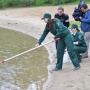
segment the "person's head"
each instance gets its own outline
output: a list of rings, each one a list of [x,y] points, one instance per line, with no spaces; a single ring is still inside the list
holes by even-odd
[[[53,24],[52,24],[54,20],[55,19],[51,19],[51,14],[49,13],[45,13],[41,19],[43,19],[46,24],[47,22],[46,27],[49,31],[53,26]]]
[[[72,23],[71,28],[72,33],[76,33],[74,32],[79,31],[78,26],[79,25],[73,24]]]
[[[59,15],[61,16],[64,12],[64,8],[63,7],[59,7],[57,10]]]
[[[82,4],[81,6],[81,10],[84,14],[88,9],[88,8],[87,4]]]
[[[50,18],[51,20],[51,14],[47,13],[45,13],[41,19],[44,19],[45,23],[48,23],[49,21]]]

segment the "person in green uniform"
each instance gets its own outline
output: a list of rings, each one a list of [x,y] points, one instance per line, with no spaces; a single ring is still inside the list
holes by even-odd
[[[53,34],[54,36],[55,41],[57,38],[61,38],[58,40],[57,49],[57,60],[56,67],[52,70],[55,71],[62,70],[63,61],[64,51],[65,47],[67,47],[67,52],[68,50],[69,55],[74,66],[75,67],[74,70],[76,70],[80,69],[80,65],[78,61],[78,58],[74,49],[74,44],[73,43],[71,34],[67,27],[63,25],[63,24],[60,20],[56,19],[51,19],[51,14],[47,13],[46,12],[43,16],[43,18],[42,18],[46,24],[45,28],[43,32],[43,33],[38,41],[38,44],[37,42],[36,47],[40,45],[43,41],[49,32]]]
[[[72,37],[74,46],[77,56],[79,60],[80,63],[81,61],[81,55],[79,54],[84,53],[85,53],[87,49],[87,46],[85,41],[84,38],[83,34],[82,34],[78,28],[78,25],[74,24],[71,25]]]

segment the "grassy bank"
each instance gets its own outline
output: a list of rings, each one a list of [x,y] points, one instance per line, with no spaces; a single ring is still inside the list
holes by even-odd
[[[44,6],[49,6],[56,5],[54,6],[58,5],[62,5],[60,6],[65,5],[77,5],[78,4],[80,0],[74,0],[76,1],[72,0],[74,1],[69,0],[71,1],[68,0],[67,4],[64,0],[64,2],[60,2],[63,0],[52,1],[54,0],[48,1],[50,0],[41,0],[43,1],[39,0],[0,0],[0,6],[1,10],[3,8],[9,8],[16,7],[14,8],[19,7],[28,7],[26,6],[31,7]],[[89,0],[84,0],[85,3],[89,4],[90,2]],[[69,2],[70,2],[70,3],[69,4]]]
[[[80,0],[75,0],[74,2],[70,3],[68,3],[68,5],[77,5],[78,4]],[[90,1],[88,0],[83,0],[86,4],[90,4]],[[66,5],[67,5],[67,4],[63,4]]]

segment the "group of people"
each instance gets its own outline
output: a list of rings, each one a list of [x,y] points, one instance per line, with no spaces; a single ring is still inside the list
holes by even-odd
[[[64,13],[64,8],[60,7],[57,9],[57,13],[55,14],[54,19],[51,18],[51,14],[49,13],[45,13],[42,18],[46,24],[45,28],[43,32],[43,33],[38,41],[38,44],[37,42],[36,47],[40,45],[43,41],[49,32],[53,34],[54,36],[54,40],[56,44],[57,58],[57,62],[55,68],[52,70],[55,71],[62,70],[63,60],[64,52],[66,48],[67,50],[73,65],[75,66],[74,70],[76,70],[80,69],[80,63],[82,58],[88,58],[88,54],[90,39],[90,10],[88,8],[87,4],[83,4],[81,7],[81,9],[83,13],[83,17],[80,16],[81,28],[82,32],[78,29],[78,25],[74,24],[72,24],[70,28],[71,28],[71,33],[70,30],[68,28],[70,24],[69,20],[69,16],[68,15]],[[82,52],[82,56],[81,54]]]

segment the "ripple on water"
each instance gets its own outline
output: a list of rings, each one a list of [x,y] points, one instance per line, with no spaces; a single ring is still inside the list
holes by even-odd
[[[0,65],[0,90],[42,90],[42,87],[45,82],[47,79],[48,73],[47,66],[49,62],[48,58],[48,54],[45,48],[43,47],[41,47],[41,48],[18,57],[4,63]],[[24,34],[23,33],[11,30],[5,29],[0,28],[0,61],[4,59],[6,59],[22,52],[34,47],[37,42],[37,40],[28,35]]]

